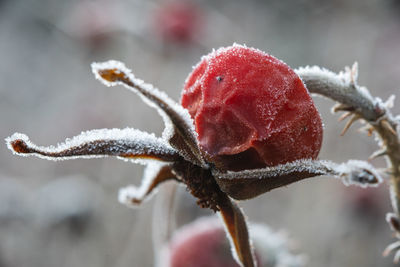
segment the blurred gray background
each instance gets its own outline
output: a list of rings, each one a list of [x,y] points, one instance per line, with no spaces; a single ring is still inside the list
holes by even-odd
[[[27,133],[32,141],[40,145],[56,144],[85,130],[100,128],[118,128],[131,127],[160,134],[163,128],[162,120],[136,96],[122,88],[107,88],[94,79],[90,69],[90,62],[112,59],[124,61],[138,77],[155,85],[177,100],[186,77],[201,56],[218,47],[230,45],[235,42],[258,48],[278,57],[293,67],[316,64],[337,71],[358,60],[360,68],[360,84],[368,86],[372,94],[386,99],[392,94],[399,94],[400,74],[400,2],[396,0],[268,1],[259,0],[245,1],[200,0],[191,2],[192,13],[181,32],[169,32],[164,27],[169,2],[138,0],[77,0],[73,1],[37,0],[0,0],[0,137],[4,138],[15,132]],[[134,267],[153,266],[152,233],[152,201],[145,203],[140,209],[130,210],[117,202],[118,188],[130,184],[140,184],[143,167],[114,159],[77,160],[58,162],[16,157],[3,145],[0,149],[0,267],[93,266]],[[308,255],[310,266],[392,266],[392,257],[382,258],[382,251],[393,239],[383,217],[390,209],[387,184],[378,189],[364,190],[348,187],[335,180],[321,178],[309,180],[276,190],[252,200],[240,203],[251,221],[267,223],[276,230],[285,229],[297,243],[298,251]],[[372,138],[358,132],[355,124],[343,138],[339,136],[343,125],[329,112],[333,102],[317,98],[316,102],[325,123],[324,144],[319,158],[342,162],[350,158],[366,159],[377,147]],[[209,212],[196,207],[194,199],[181,188],[177,192],[175,213],[178,226]],[[373,160],[374,166],[383,167],[383,160]],[[154,224],[162,226],[165,222],[161,220]],[[400,113],[398,104],[393,113]]]

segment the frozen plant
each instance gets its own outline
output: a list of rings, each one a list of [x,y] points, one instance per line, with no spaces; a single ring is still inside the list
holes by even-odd
[[[220,49],[203,58],[187,79],[185,86],[186,93],[198,86],[208,97],[229,82],[235,98],[230,102],[219,101],[216,106],[233,105],[227,109],[235,115],[214,113],[215,109],[205,110],[206,119],[197,116],[195,104],[201,109],[199,103],[207,105],[203,100],[186,103],[183,96],[182,103],[187,109],[178,104],[164,93],[136,78],[123,63],[115,61],[91,64],[95,77],[108,86],[122,85],[140,96],[147,104],[157,109],[166,124],[162,137],[132,129],[108,129],[88,131],[55,146],[43,147],[34,145],[26,135],[17,133],[6,139],[7,146],[15,153],[22,156],[32,155],[47,159],[59,160],[113,156],[125,160],[148,165],[140,187],[130,186],[120,191],[119,201],[129,206],[135,206],[148,198],[161,183],[170,180],[185,185],[201,207],[208,208],[219,213],[225,227],[234,257],[241,266],[251,267],[256,265],[245,217],[235,200],[249,199],[274,189],[308,178],[326,175],[338,178],[347,185],[376,186],[381,182],[380,174],[369,164],[363,161],[351,160],[341,164],[316,159],[319,151],[322,131],[321,122],[308,92],[324,95],[340,103],[334,111],[345,111],[354,116],[344,129],[347,129],[357,118],[363,118],[370,126],[369,132],[376,131],[382,138],[381,146],[386,149],[379,154],[388,154],[391,171],[395,214],[388,218],[394,230],[399,231],[397,202],[400,185],[399,164],[399,139],[396,130],[398,121],[393,118],[388,109],[391,102],[384,103],[378,99],[372,98],[366,88],[356,85],[357,72],[356,67],[343,73],[336,74],[316,67],[300,69],[295,72],[281,61],[259,50],[236,45]],[[268,125],[259,124],[260,119],[254,116],[277,118],[268,121]],[[241,131],[253,127],[254,131],[242,139]],[[299,106],[309,108],[306,116],[297,112]],[[216,148],[209,144],[222,144],[213,138],[222,138],[221,142],[229,141]],[[256,102],[258,112],[252,112],[250,106]],[[390,247],[394,249],[400,248],[400,242]],[[207,101],[213,105],[214,98],[210,96]],[[290,143],[281,146],[283,139]],[[246,84],[250,85],[249,90],[244,90]],[[223,119],[212,121],[220,115]],[[258,68],[269,70],[261,73]],[[281,132],[284,136],[273,136]],[[211,86],[214,90],[209,91],[207,86]],[[245,122],[252,119],[256,122]],[[268,96],[276,100],[271,101]]]

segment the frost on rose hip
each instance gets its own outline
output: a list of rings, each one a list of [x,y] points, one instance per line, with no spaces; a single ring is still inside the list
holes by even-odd
[[[186,108],[194,120],[199,142],[209,161],[213,162],[219,168],[231,170],[239,170],[257,168],[282,164],[300,159],[309,158],[315,159],[318,155],[321,146],[323,129],[321,119],[312,99],[300,78],[289,66],[274,57],[259,50],[237,45],[219,49],[204,57],[187,78],[182,95],[182,106]]]

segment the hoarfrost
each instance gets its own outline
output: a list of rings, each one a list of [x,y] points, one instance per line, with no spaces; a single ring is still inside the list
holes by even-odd
[[[309,91],[313,94],[321,95],[321,96],[329,98],[338,102],[345,106],[356,109],[361,112],[364,119],[370,122],[376,122],[385,112],[386,108],[380,100],[372,97],[372,96],[366,87],[359,86],[357,83],[358,71],[358,66],[356,62],[351,69],[346,67],[344,71],[337,74],[326,69],[321,68],[317,66],[308,67],[301,67],[295,70],[295,71],[302,79]]]
[[[334,169],[345,185],[357,185],[363,187],[378,186],[382,181],[380,174],[375,170],[373,166],[368,163],[364,161],[356,160],[349,160],[348,162],[340,164],[332,164],[332,169]]]
[[[256,178],[261,179],[272,178],[281,176],[286,175],[297,172],[306,172],[323,175],[327,172],[325,165],[325,161],[317,161],[309,159],[303,159],[271,167],[267,167],[260,169],[247,170],[239,171],[230,171],[223,173],[218,171],[214,171],[214,174],[218,177],[224,179],[235,179],[239,178],[248,179],[252,179]]]
[[[374,168],[374,167],[365,161],[353,160],[340,164],[329,161],[321,160],[302,159],[288,163],[266,168],[250,170],[221,172],[214,170],[213,174],[220,179],[279,179],[279,177],[292,174],[295,175],[299,173],[308,173],[312,176],[319,175],[328,175],[336,177],[342,180],[345,185],[357,185],[362,187],[377,186],[383,181],[380,175]]]
[[[152,196],[158,192],[157,188],[151,188],[152,183],[157,176],[160,171],[167,164],[153,161],[148,163],[145,169],[142,180],[141,184],[139,187],[132,185],[119,189],[118,199],[120,203],[133,208],[140,207],[134,204],[136,201],[139,204],[146,201],[152,197]]]
[[[97,158],[109,156],[116,156],[121,159],[127,160],[127,158],[136,162],[134,158],[140,157],[147,158],[159,158],[163,160],[172,159],[177,156],[177,151],[162,139],[154,136],[156,135],[129,128],[123,129],[102,129],[87,131],[82,133],[55,146],[44,147],[33,144],[25,134],[16,133],[6,139],[7,147],[16,154],[22,156],[26,156],[33,155],[42,158],[52,160],[61,160],[81,158]]]
[[[302,67],[295,69],[295,72],[301,77],[306,76],[317,77],[322,80],[328,80],[337,83],[338,86],[344,86],[350,83],[350,76],[345,72],[339,72],[338,74],[331,71],[327,69],[319,67],[320,66],[304,66],[306,67]]]
[[[330,89],[335,88],[349,88],[349,91],[354,90],[356,91],[366,99],[371,102],[374,102],[374,100],[367,88],[357,85],[358,71],[358,66],[357,61],[350,70],[347,66],[345,70],[338,73],[333,72],[324,68],[317,66],[312,66],[300,67],[294,71],[301,77],[315,77],[315,80],[318,80],[322,82],[326,82],[331,84]]]
[[[234,241],[229,231],[228,226],[226,223],[223,223],[224,228],[227,238],[229,241],[231,252],[232,255],[237,264],[241,267],[244,267],[242,262],[240,261],[239,256],[237,253],[237,250],[236,250]],[[222,221],[225,222],[224,217],[223,217],[221,212],[218,213],[218,214]],[[249,238],[250,247],[253,248],[252,240]],[[242,209],[239,206],[238,208],[242,213],[243,214],[244,214]],[[254,260],[254,250],[252,251],[253,257]],[[246,223],[247,225],[247,222]]]
[[[91,63],[92,71],[97,79],[107,86],[123,85],[125,87],[129,90],[139,95],[146,104],[156,109],[163,119],[165,124],[165,128],[162,137],[167,140],[172,137],[173,131],[173,124],[169,115],[169,109],[179,115],[184,121],[185,125],[190,131],[194,138],[195,143],[197,139],[193,121],[186,109],[185,109],[168,96],[165,92],[161,91],[150,84],[145,83],[144,81],[136,78],[133,74],[131,70],[126,67],[124,63],[113,60],[101,63]],[[100,72],[105,70],[113,70],[118,74],[124,74],[126,79],[132,83],[129,85],[117,79],[113,81],[109,81],[101,76]]]

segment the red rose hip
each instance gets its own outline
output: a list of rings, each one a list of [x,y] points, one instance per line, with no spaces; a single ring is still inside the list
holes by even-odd
[[[211,53],[203,58],[186,80],[181,101],[183,107],[187,109],[194,120],[200,146],[208,160],[221,169],[238,170],[257,168],[276,165],[307,158],[315,159],[318,155],[321,146],[323,129],[320,115],[315,106],[312,99],[300,78],[289,66],[272,56],[259,50],[238,45],[220,49]]]

